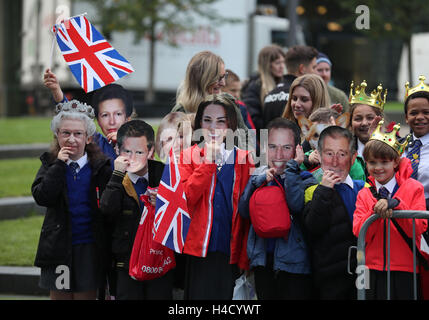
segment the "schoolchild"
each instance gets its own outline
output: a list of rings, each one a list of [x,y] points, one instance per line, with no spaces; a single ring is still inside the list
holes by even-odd
[[[368,95],[366,93],[367,84],[365,80],[362,83],[354,88],[354,81],[351,84],[349,99],[350,103],[350,129],[354,135],[357,149],[357,156],[356,161],[360,163],[363,168],[365,168],[365,163],[363,157],[363,150],[366,143],[375,129],[379,121],[384,118],[384,106],[386,102],[387,94],[387,88],[384,92],[381,84]],[[368,175],[365,170],[366,177]]]
[[[306,185],[317,183],[309,172],[300,170],[299,165],[303,160],[304,155],[300,144],[300,131],[298,126],[291,121],[283,118],[277,118],[268,123],[268,143],[267,148],[268,166],[261,166],[257,168],[249,181],[239,202],[239,212],[246,219],[250,219],[249,202],[256,189],[260,187],[267,181],[267,186],[276,185],[274,178],[284,187],[286,201],[291,215],[292,225],[287,237],[271,238],[262,238],[257,235],[252,224],[250,230],[247,245],[247,251],[250,262],[250,268],[254,271],[256,292],[259,300],[286,299],[312,299],[312,282],[309,252],[302,229],[302,212],[304,205],[304,193]]]
[[[241,217],[238,212],[238,202],[250,176],[254,165],[249,152],[237,148],[234,144],[234,134],[237,129],[237,114],[232,101],[223,95],[210,95],[199,105],[195,118],[194,130],[195,144],[182,152],[179,164],[180,173],[186,197],[191,220],[184,247],[184,253],[188,255],[188,260],[185,276],[185,299],[216,299],[225,300],[232,299],[234,283],[239,274],[239,269],[248,269],[248,260],[246,250],[246,244],[249,227],[249,221]]]
[[[106,238],[104,224],[99,206],[99,199],[111,175],[110,161],[92,141],[92,137],[96,130],[94,122],[94,113],[93,108],[76,100],[56,105],[56,114],[51,123],[51,129],[54,134],[54,140],[50,152],[44,153],[41,157],[42,164],[32,185],[32,193],[36,203],[47,208],[41,232],[35,260],[35,265],[41,268],[40,287],[50,290],[50,299],[95,299],[97,295],[97,290],[104,290],[106,273],[105,256]]]
[[[311,251],[311,257],[316,290],[320,299],[356,299],[355,276],[348,273],[349,247],[356,245],[356,238],[353,233],[353,214],[357,195],[366,182],[359,180],[354,180],[349,176],[350,169],[356,157],[356,151],[352,134],[347,129],[337,126],[330,126],[322,131],[318,143],[318,150],[320,155],[323,174],[320,184],[308,187],[305,192],[304,224]],[[352,268],[355,263],[354,258],[351,262]]]
[[[410,160],[401,156],[407,143],[399,143],[396,134],[400,127],[395,125],[394,130],[389,133],[379,132],[384,121],[380,121],[379,126],[365,146],[363,153],[370,176],[368,180],[370,184],[359,192],[356,203],[356,208],[353,218],[353,232],[357,237],[364,223],[373,213],[378,214],[381,218],[372,223],[368,229],[366,236],[366,257],[365,262],[370,271],[369,276],[369,288],[367,292],[367,299],[387,299],[387,261],[390,261],[390,299],[413,299],[414,294],[413,287],[413,248],[406,242],[412,239],[413,219],[393,219],[392,210],[425,210],[424,188],[421,183],[411,178],[412,170]],[[427,227],[427,221],[423,219],[415,219],[416,245],[420,249],[421,235]],[[387,226],[390,222],[390,258],[386,251],[388,240]]]
[[[426,206],[426,210],[429,210],[429,86],[424,83],[425,79],[424,75],[419,77],[420,84],[410,89],[408,82],[406,85],[406,91],[404,108],[406,121],[409,126],[412,133],[412,138],[404,155],[411,160],[413,169],[414,171],[412,177],[416,179],[423,184],[425,192]]]
[[[117,280],[116,299],[121,300],[164,299],[172,299],[172,284],[171,271],[159,278],[146,281],[137,281],[129,276],[129,261],[144,205],[141,199],[140,195],[149,195],[152,205],[156,196],[148,192],[148,187],[154,188],[158,187],[164,166],[161,162],[150,160],[154,152],[154,132],[151,126],[141,120],[132,120],[123,124],[118,130],[117,141],[120,153],[114,162],[114,170],[111,178],[101,199],[101,211],[113,226],[112,241],[112,251]]]

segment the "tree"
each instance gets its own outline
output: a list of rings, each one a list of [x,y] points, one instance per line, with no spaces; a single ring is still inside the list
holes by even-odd
[[[133,32],[136,44],[144,38],[148,38],[150,42],[149,81],[145,96],[145,103],[152,103],[154,100],[154,84],[155,49],[157,41],[164,41],[173,46],[178,46],[175,42],[175,35],[182,32],[195,30],[198,26],[196,18],[207,18],[212,24],[229,23],[234,23],[240,20],[229,18],[224,18],[210,6],[219,0],[112,0],[108,1],[104,0],[81,0],[92,3],[98,10],[99,14],[99,18],[95,23],[101,25],[102,31],[105,36],[109,39],[113,32],[122,32],[129,31]]]
[[[421,32],[429,30],[429,21],[427,18],[429,15],[429,8],[425,0],[409,0],[405,1],[401,0],[335,0],[339,6],[353,13],[359,5],[365,5],[369,8],[370,16],[370,29],[361,29],[361,32],[375,38],[399,38],[406,45],[408,52],[408,64],[409,80],[411,83],[414,79],[412,67],[412,51],[411,38],[414,33]],[[339,23],[344,24],[355,23],[357,14],[340,20]]]

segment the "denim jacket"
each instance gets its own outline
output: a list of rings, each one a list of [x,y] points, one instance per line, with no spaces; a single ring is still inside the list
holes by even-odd
[[[291,214],[292,225],[287,238],[277,238],[274,251],[274,264],[273,269],[292,273],[307,274],[311,273],[309,251],[303,233],[301,226],[301,216],[304,205],[304,194],[306,187],[318,183],[309,172],[300,170],[298,163],[294,160],[290,160],[287,164],[285,171],[285,176],[284,185],[287,203]],[[247,250],[251,268],[266,265],[266,239],[258,237],[251,225],[249,233],[247,245]],[[267,166],[257,168],[250,179],[240,199],[239,206],[239,211],[242,216],[246,218],[250,218],[249,207],[249,201],[254,191],[266,181],[266,174]]]

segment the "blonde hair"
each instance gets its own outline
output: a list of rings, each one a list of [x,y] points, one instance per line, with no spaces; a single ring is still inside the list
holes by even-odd
[[[272,75],[271,70],[271,64],[280,57],[285,57],[285,53],[281,47],[277,45],[270,45],[261,49],[258,56],[258,69],[261,81],[261,91],[260,96],[261,100],[261,104],[264,105],[263,101],[266,95],[276,87],[276,84],[282,79],[277,79]]]
[[[179,135],[189,135],[189,137],[184,137],[189,139],[189,145],[192,133],[192,132],[184,132],[184,128],[190,128],[192,131],[192,127],[191,123],[186,127],[183,122],[191,122],[191,117],[186,114],[182,112],[171,112],[162,119],[157,131],[155,141],[155,150],[161,160],[164,161],[168,155],[164,151],[162,146],[161,135],[164,130],[168,128],[172,128],[176,130]]]
[[[180,87],[177,93],[176,104],[181,104],[186,112],[195,113],[197,110],[198,106],[208,94],[209,86],[217,82],[221,75],[220,72],[220,67],[224,62],[221,57],[209,51],[202,51],[193,56],[187,67],[185,78]]]
[[[312,103],[312,108],[311,113],[320,108],[326,107],[330,107],[330,99],[326,84],[320,76],[315,74],[306,74],[295,79],[292,84],[289,91],[289,97],[284,111],[282,117],[296,122],[292,109],[291,105],[292,97],[293,92],[296,87],[302,87],[307,90],[310,94],[311,99]]]

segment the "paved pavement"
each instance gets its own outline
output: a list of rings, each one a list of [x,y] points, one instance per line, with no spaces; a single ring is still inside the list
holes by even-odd
[[[40,276],[40,269],[36,267],[18,267],[0,266],[0,294],[4,297],[23,296],[46,297],[49,295],[48,291],[40,288],[38,284]]]

